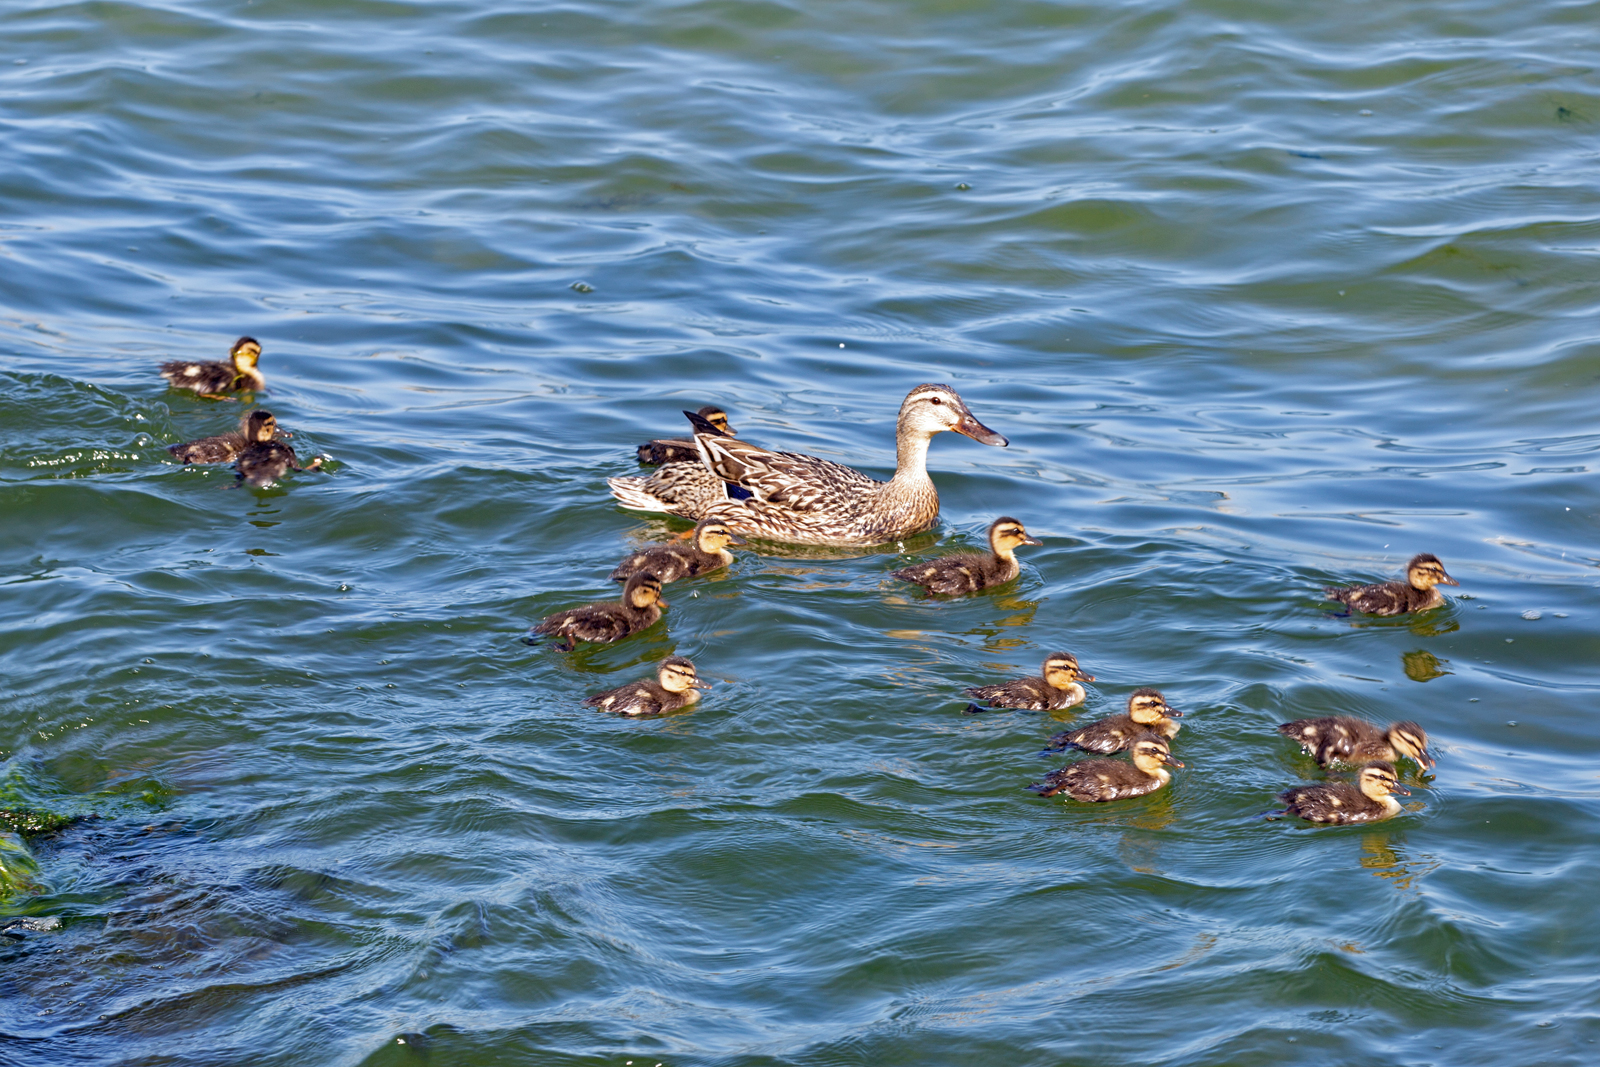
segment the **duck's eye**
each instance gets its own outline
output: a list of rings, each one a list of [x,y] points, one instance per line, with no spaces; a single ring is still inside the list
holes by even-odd
[[[935,396],[930,398],[930,402],[936,405],[942,404],[942,397]]]

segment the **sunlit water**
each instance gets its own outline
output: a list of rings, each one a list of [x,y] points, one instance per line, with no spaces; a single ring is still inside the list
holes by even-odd
[[[407,3],[366,0],[15,2],[0,12],[0,677],[0,807],[79,819],[3,839],[4,918],[57,919],[0,936],[0,1061],[31,1064],[1590,1064],[1600,1037],[1597,659],[1595,428],[1600,4],[1009,3]],[[522,643],[530,622],[614,591],[605,574],[630,547],[684,528],[616,508],[604,491],[641,439],[684,430],[680,409],[721,403],[745,438],[888,473],[898,401],[919,381],[950,381],[1009,449],[943,435],[930,451],[945,524],[902,552],[743,554],[728,574],[669,586],[666,622],[624,643],[566,654]],[[1348,830],[1261,819],[1282,788],[1321,776],[1272,726],[1332,712],[1424,724],[1440,760],[1392,823]],[[1120,707],[1134,686],[1156,685],[1186,714],[1173,785],[1150,798],[1091,808],[1032,796],[1050,733]],[[242,333],[262,339],[270,405],[302,454],[331,461],[272,490],[234,489],[231,470],[176,467],[165,446],[232,427],[242,408],[167,391],[154,370],[166,358],[219,358]],[[999,513],[1043,536],[1016,584],[963,601],[928,601],[885,575],[897,565],[977,541]],[[1462,581],[1450,606],[1416,620],[1353,620],[1328,614],[1323,584],[1386,579],[1426,549]],[[961,715],[962,687],[1030,672],[1061,647],[1098,678],[1082,713]],[[716,686],[691,713],[642,722],[604,717],[579,700],[687,654]]]

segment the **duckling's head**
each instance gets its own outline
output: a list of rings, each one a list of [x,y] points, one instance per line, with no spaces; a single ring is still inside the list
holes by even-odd
[[[265,442],[273,440],[277,431],[275,416],[267,410],[258,409],[248,413],[243,420],[242,433],[246,440],[252,442]]]
[[[1164,719],[1182,717],[1182,713],[1168,705],[1161,693],[1153,688],[1139,688],[1131,694],[1128,701],[1128,714],[1134,722],[1146,725],[1159,723]]]
[[[1165,738],[1154,734],[1143,734],[1134,742],[1131,752],[1134,764],[1147,775],[1154,775],[1161,764],[1180,768],[1184,765],[1171,756],[1169,744]]]
[[[1428,751],[1428,741],[1426,733],[1418,724],[1408,721],[1392,724],[1387,733],[1387,740],[1400,756],[1411,758],[1424,768],[1432,768],[1435,764]]]
[[[261,354],[261,347],[258,341],[248,336],[238,338],[230,350],[230,356],[235,369],[242,372],[255,366]]]
[[[1041,545],[1041,540],[1030,536],[1020,521],[1010,517],[1001,517],[992,523],[988,533],[991,548],[996,555],[1006,559],[1012,558],[1016,548],[1022,545]]]
[[[1409,790],[1399,784],[1393,765],[1387,761],[1374,761],[1363,766],[1359,772],[1358,787],[1363,794],[1374,800],[1382,801],[1392,793],[1410,795]]]
[[[737,436],[736,432],[729,423],[726,413],[716,405],[706,405],[697,410],[697,414],[703,418],[721,433],[731,437]]]
[[[1080,681],[1094,681],[1094,676],[1084,674],[1081,670],[1075,656],[1066,652],[1057,652],[1052,654],[1043,662],[1042,673],[1048,685],[1058,689],[1066,689]]]
[[[1421,590],[1428,590],[1438,584],[1459,586],[1459,582],[1448,575],[1439,559],[1432,554],[1422,553],[1412,558],[1407,565],[1407,580],[1410,585]]]
[[[907,395],[900,409],[898,427],[900,432],[928,438],[939,432],[952,430],[985,444],[1003,446],[1009,443],[1005,437],[987,428],[973,416],[962,399],[950,386],[941,384],[924,384],[916,387]]]
[[[680,693],[693,689],[709,689],[711,685],[698,680],[696,668],[692,662],[686,658],[674,656],[663,660],[658,669],[658,683],[669,692]]]
[[[640,571],[630,577],[624,588],[623,597],[624,603],[641,610],[647,609],[653,605],[666,606],[666,602],[661,597],[661,582],[652,572]]]
[[[735,535],[727,525],[720,521],[707,519],[700,522],[694,531],[695,543],[701,552],[715,554],[728,545],[741,545],[746,544],[745,540]]]

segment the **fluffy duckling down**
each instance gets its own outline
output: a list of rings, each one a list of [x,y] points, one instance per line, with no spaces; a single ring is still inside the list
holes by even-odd
[[[661,598],[661,582],[651,572],[639,572],[630,577],[624,587],[620,601],[590,604],[556,613],[545,618],[532,628],[533,633],[560,637],[555,647],[570,652],[578,641],[607,643],[616,641],[646,629],[658,621],[667,602]]]
[[[1084,802],[1103,802],[1145,795],[1160,789],[1170,781],[1171,775],[1165,766],[1180,767],[1185,766],[1171,756],[1168,740],[1158,735],[1146,733],[1135,740],[1132,747],[1132,763],[1110,758],[1089,759],[1070,764],[1053,772],[1042,781],[1029,787],[1042,796],[1051,796],[1064,792],[1072,799]]]
[[[707,519],[697,524],[688,542],[661,544],[629,554],[610,574],[611,580],[624,582],[635,573],[644,570],[655,574],[663,584],[725,568],[734,560],[726,546],[746,544],[720,521]]]
[[[1017,577],[1021,568],[1015,556],[1015,549],[1023,545],[1041,545],[1041,541],[1030,536],[1021,522],[1006,515],[994,521],[987,532],[992,552],[986,555],[979,553],[958,553],[893,571],[892,576],[922,586],[930,593],[941,595],[964,595],[1007,582]]]
[[[1054,751],[1071,748],[1107,754],[1125,750],[1144,734],[1151,733],[1169,740],[1177,735],[1181,727],[1175,720],[1183,714],[1170,706],[1159,691],[1152,688],[1139,688],[1129,696],[1126,714],[1109,717],[1053,736],[1047,743],[1047,749]]]
[[[1401,805],[1389,794],[1397,792],[1409,796],[1409,791],[1398,783],[1393,765],[1386,761],[1376,761],[1361,767],[1357,782],[1328,782],[1292,788],[1280,795],[1287,805],[1283,812],[1312,822],[1326,824],[1346,824],[1372,822],[1390,818],[1401,811]]]
[[[638,462],[647,465],[660,465],[678,463],[702,464],[697,444],[690,438],[670,438],[649,441],[637,447]],[[723,435],[731,437],[737,436],[737,432],[732,428],[724,411],[714,405],[704,405],[696,413]]]
[[[1429,752],[1427,734],[1418,724],[1408,721],[1399,722],[1385,728],[1349,716],[1330,716],[1321,718],[1294,721],[1277,726],[1278,732],[1298,742],[1304,751],[1325,767],[1335,763],[1362,764],[1371,761],[1395,762],[1402,758],[1412,760],[1425,770],[1436,764]]]
[[[250,412],[241,419],[239,430],[170,446],[167,451],[185,464],[207,464],[230,462],[252,444],[275,440],[278,430],[276,420],[272,413],[261,408]]]
[[[692,705],[700,699],[699,690],[710,688],[709,684],[699,681],[694,663],[685,658],[673,656],[661,662],[655,680],[643,679],[587,697],[582,703],[602,711],[634,717],[656,716]]]
[[[1054,652],[1044,660],[1040,676],[1015,679],[1001,683],[971,687],[965,690],[965,694],[994,708],[1026,710],[1057,710],[1081,704],[1087,696],[1081,681],[1094,681],[1094,676],[1083,673],[1075,656],[1067,652]],[[964,711],[970,714],[984,711],[976,704],[969,704]]]
[[[209,361],[170,361],[161,365],[160,374],[174,388],[191,390],[206,398],[223,398],[229,392],[265,390],[265,380],[257,366],[261,351],[260,343],[248,336],[238,339],[231,348],[229,362]]]
[[[1445,604],[1445,598],[1435,587],[1439,585],[1459,586],[1459,582],[1448,575],[1439,559],[1431,554],[1423,553],[1415,556],[1408,563],[1406,580],[1338,588],[1324,589],[1325,598],[1347,605],[1352,611],[1382,616],[1390,616],[1433,609]]]

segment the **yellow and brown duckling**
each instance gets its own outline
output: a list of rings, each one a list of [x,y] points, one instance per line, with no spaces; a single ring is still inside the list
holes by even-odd
[[[707,519],[697,524],[688,541],[657,545],[633,553],[624,559],[610,575],[611,580],[624,582],[635,573],[644,570],[654,573],[663,584],[719,570],[731,564],[733,557],[725,546],[746,544],[744,540],[734,535],[723,523]]]
[[[1159,691],[1152,688],[1139,688],[1129,696],[1126,714],[1109,717],[1053,736],[1046,744],[1048,750],[1057,751],[1069,748],[1107,754],[1127,750],[1142,734],[1151,733],[1169,740],[1177,735],[1181,727],[1175,720],[1184,714],[1170,706]]]
[[[710,688],[709,684],[699,681],[694,663],[685,658],[673,656],[661,662],[655,680],[644,679],[587,697],[583,703],[603,711],[635,717],[655,716],[681,709],[697,702],[700,697],[698,690]]]
[[[661,598],[661,581],[651,572],[638,572],[628,579],[619,602],[594,603],[549,615],[531,629],[533,633],[558,636],[565,639],[555,645],[559,650],[571,651],[578,640],[599,643],[613,642],[644,630],[658,621],[667,602]]]
[[[1182,763],[1172,757],[1168,741],[1159,735],[1145,732],[1132,745],[1132,763],[1110,758],[1089,759],[1070,764],[1047,775],[1044,780],[1028,787],[1043,796],[1051,796],[1064,792],[1072,799],[1085,802],[1103,802],[1145,795],[1161,788],[1170,781],[1171,775],[1165,766],[1184,767]]]
[[[1325,767],[1334,763],[1361,764],[1376,760],[1395,762],[1402,758],[1412,760],[1424,769],[1432,768],[1435,762],[1428,751],[1428,738],[1423,728],[1411,721],[1397,722],[1386,728],[1349,716],[1331,716],[1283,723],[1276,728],[1280,733],[1298,742],[1304,751]]]
[[[277,423],[272,413],[261,408],[250,412],[240,420],[240,430],[170,446],[167,451],[185,464],[200,464],[223,463],[234,459],[252,444],[274,440],[277,435]]]
[[[988,532],[991,554],[958,553],[892,571],[892,576],[922,586],[931,594],[946,595],[964,595],[1007,582],[1017,577],[1021,568],[1015,556],[1015,548],[1025,545],[1041,545],[1041,541],[1030,536],[1019,520],[1006,516],[993,521]]]
[[[267,487],[280,480],[290,469],[299,472],[318,470],[322,464],[322,457],[316,457],[303,467],[299,465],[295,452],[289,445],[277,440],[269,439],[251,442],[238,456],[235,462],[238,480],[256,487]]]
[[[1081,704],[1087,696],[1081,681],[1094,681],[1094,676],[1083,673],[1074,655],[1066,652],[1054,652],[1044,660],[1040,676],[1016,679],[1001,683],[967,688],[964,694],[986,703],[991,708],[1030,710],[1058,710]],[[964,713],[972,714],[984,711],[976,704],[968,704]]]
[[[238,339],[231,348],[229,362],[207,361],[171,361],[161,365],[160,374],[175,388],[192,390],[205,398],[223,398],[229,392],[265,390],[266,382],[257,365],[262,348],[255,339],[246,336]]]
[[[692,438],[652,440],[637,447],[638,462],[647,465],[658,465],[680,463],[692,463],[698,465],[702,462],[698,447]],[[722,434],[733,437],[738,433],[732,428],[724,411],[713,405],[705,405],[696,413]]]
[[[1386,761],[1375,761],[1362,766],[1356,783],[1344,782],[1327,782],[1291,788],[1280,795],[1287,805],[1283,812],[1311,822],[1327,824],[1346,824],[1372,822],[1390,818],[1401,811],[1401,805],[1389,794],[1409,795],[1409,791],[1398,783],[1393,765]]]
[[[1356,612],[1384,616],[1429,610],[1445,604],[1445,597],[1434,587],[1438,585],[1459,586],[1459,582],[1448,575],[1439,559],[1430,553],[1420,553],[1408,562],[1406,580],[1338,588],[1326,588],[1323,593],[1327,599],[1343,603]]]

